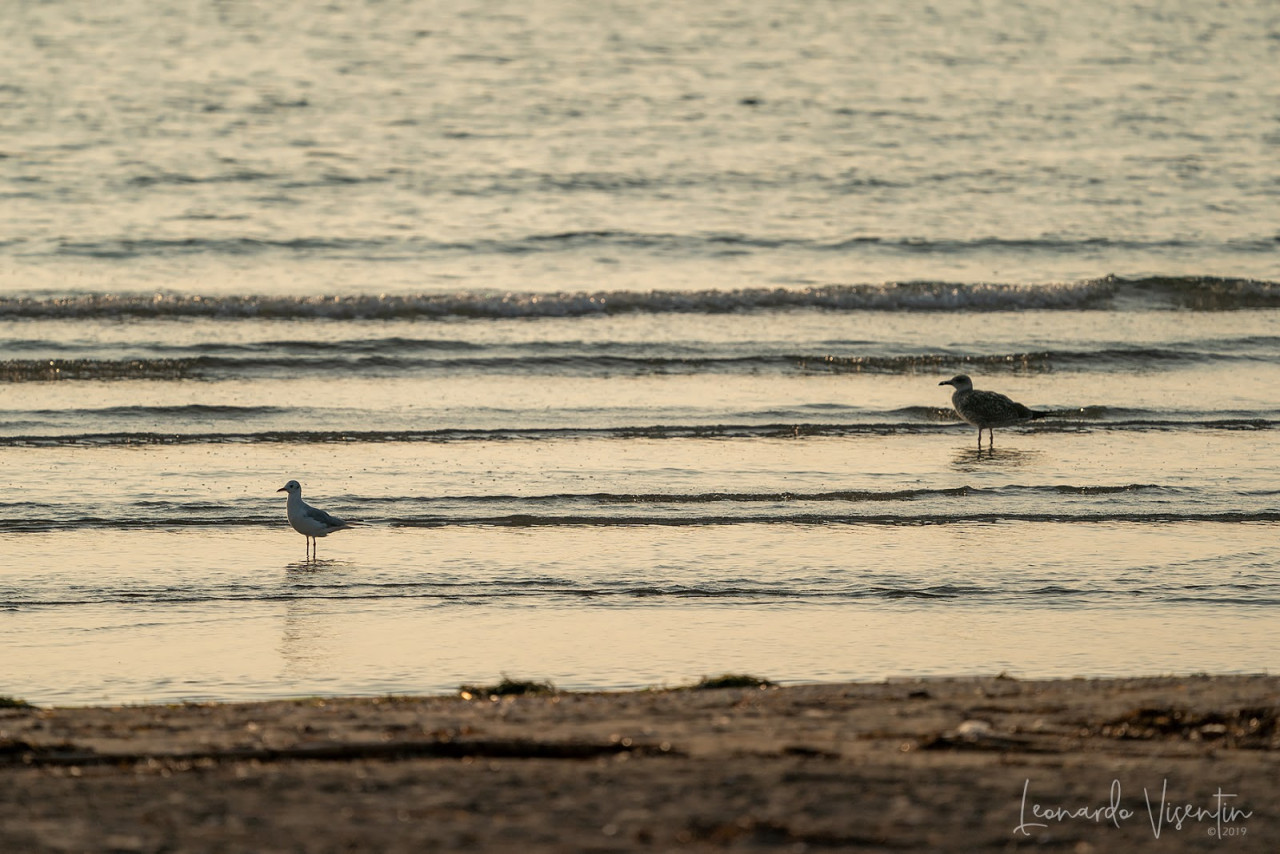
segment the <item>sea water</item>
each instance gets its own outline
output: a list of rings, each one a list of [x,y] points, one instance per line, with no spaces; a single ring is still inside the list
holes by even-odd
[[[0,693],[55,704],[447,691],[506,673],[588,690],[673,685],[740,670],[784,682],[1003,672],[1022,677],[1270,671],[1280,648],[1280,162],[1275,121],[1280,14],[1268,4],[1125,6],[1088,2],[1057,9],[1014,3],[225,3],[15,4],[0,23],[0,543]],[[958,372],[1047,414],[981,448],[937,384]],[[282,484],[295,478],[315,505],[366,525],[319,540],[315,563],[285,520]]]

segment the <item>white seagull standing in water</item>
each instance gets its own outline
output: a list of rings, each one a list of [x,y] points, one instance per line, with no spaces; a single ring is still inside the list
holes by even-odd
[[[315,561],[315,542],[317,538],[326,536],[330,533],[352,527],[359,524],[345,521],[317,508],[311,506],[304,502],[301,495],[301,484],[295,480],[291,480],[276,492],[287,492],[287,518],[292,527],[307,538],[308,546],[307,560]]]
[[[1005,395],[994,392],[974,389],[971,379],[966,375],[958,375],[949,380],[943,381],[938,385],[951,385],[955,389],[952,395],[952,404],[957,414],[965,421],[978,428],[978,448],[982,448],[982,430],[987,430],[990,435],[990,447],[994,446],[994,427],[1004,427],[1025,421],[1045,417],[1048,413],[1032,410],[1020,403],[1015,402]]]

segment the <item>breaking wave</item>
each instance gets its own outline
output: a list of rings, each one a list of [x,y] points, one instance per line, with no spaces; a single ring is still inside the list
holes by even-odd
[[[643,425],[610,427],[544,427],[407,429],[401,430],[212,430],[194,433],[187,425],[171,432],[133,431],[34,433],[0,435],[0,447],[116,447],[209,445],[502,442],[594,439],[782,439],[933,434],[970,429],[946,410],[912,406],[899,420],[858,423],[772,423]],[[1230,417],[1206,418],[1201,414],[1163,413],[1164,417],[1125,417],[1127,410],[1108,411],[1105,407],[1090,407],[1088,411],[1051,412],[1049,418],[1016,429],[1030,433],[1217,431],[1259,432],[1280,429],[1280,418]],[[99,410],[94,415],[129,421],[162,418],[220,417],[224,421],[281,414],[273,407],[176,407],[121,407]]]
[[[436,344],[389,340],[380,351],[363,342],[314,342],[308,352],[295,352],[303,347],[266,344],[259,347],[207,345],[207,354],[120,359],[76,358],[0,360],[0,383],[73,381],[224,379],[249,375],[400,375],[404,372],[576,376],[640,376],[658,374],[774,374],[851,373],[901,375],[1007,371],[1024,374],[1048,373],[1055,370],[1100,371],[1170,368],[1183,365],[1246,361],[1261,358],[1256,351],[1228,352],[1190,346],[1178,348],[1103,348],[1096,350],[974,354],[948,352],[901,355],[848,355],[733,352],[708,347],[705,352],[679,356],[649,355],[623,345],[573,348],[530,343],[521,354],[463,346],[453,353]]]
[[[636,313],[680,313],[713,314],[783,310],[860,311],[916,311],[1123,310],[1169,308],[1215,311],[1280,307],[1280,282],[1202,276],[1129,278],[1109,277],[1072,283],[1032,285],[989,283],[914,282],[694,291],[610,291],[563,293],[485,292],[289,297],[259,295],[205,296],[168,293],[142,294],[101,293],[64,297],[11,297],[0,299],[0,318],[82,318],[87,317],[333,319],[347,320],[570,317]]]

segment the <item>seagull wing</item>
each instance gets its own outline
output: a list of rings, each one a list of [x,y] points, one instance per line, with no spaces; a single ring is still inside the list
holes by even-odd
[[[1005,395],[995,392],[974,390],[967,398],[965,406],[972,414],[974,420],[987,424],[997,425],[1032,418],[1032,411],[1024,405],[1013,401]]]
[[[339,528],[348,527],[349,523],[325,511],[315,507],[307,505],[305,509],[305,516],[310,519],[327,526],[334,528]]]

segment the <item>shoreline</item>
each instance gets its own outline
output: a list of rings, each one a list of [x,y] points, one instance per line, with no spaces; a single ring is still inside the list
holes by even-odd
[[[423,850],[668,850],[1003,850],[1046,843],[1058,850],[1274,850],[1280,837],[1280,676],[1221,676],[1022,680],[999,677],[936,678],[766,687],[484,696],[335,698],[111,707],[0,708],[0,841],[14,851]]]

